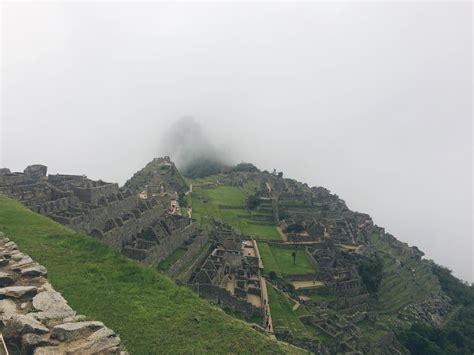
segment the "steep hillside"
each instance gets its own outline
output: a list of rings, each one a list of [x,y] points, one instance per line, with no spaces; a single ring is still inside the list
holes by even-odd
[[[312,187],[294,180],[282,178],[281,174],[255,171],[235,171],[188,181],[193,188],[187,199],[194,219],[204,228],[211,230],[215,220],[226,223],[244,238],[256,239],[263,266],[263,271],[268,283],[269,303],[276,337],[310,349],[318,348],[331,353],[353,351],[372,353],[398,354],[410,351],[417,353],[425,346],[438,354],[450,350],[470,353],[473,346],[469,339],[474,330],[471,319],[474,289],[459,282],[449,272],[424,259],[421,250],[401,242],[374,223],[369,215],[350,210],[338,196],[321,187]],[[435,341],[436,333],[445,338]],[[467,312],[463,317],[460,308]]]
[[[21,204],[0,195],[0,229],[16,242],[21,250],[29,254],[48,269],[50,281],[57,290],[62,293],[74,309],[90,318],[100,320],[116,331],[131,354],[176,353],[282,353],[299,352],[294,348],[277,342],[251,329],[248,325],[227,315],[218,308],[201,299],[189,289],[176,286],[171,280],[150,268],[138,264],[126,258],[93,238],[79,234],[25,208]]]

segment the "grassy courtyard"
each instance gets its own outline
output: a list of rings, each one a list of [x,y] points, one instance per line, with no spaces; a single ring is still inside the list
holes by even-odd
[[[285,274],[290,275],[313,273],[315,270],[303,249],[296,250],[296,263],[294,263],[292,254],[296,249],[288,249],[270,245],[264,242],[259,242],[258,245],[260,253],[264,266],[265,273],[273,271],[280,277]]]

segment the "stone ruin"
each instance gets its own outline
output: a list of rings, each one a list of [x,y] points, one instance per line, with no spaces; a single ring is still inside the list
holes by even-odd
[[[125,188],[120,189],[117,183],[108,183],[101,180],[96,181],[89,179],[84,175],[67,175],[63,174],[47,175],[47,168],[42,165],[34,165],[26,168],[23,173],[12,173],[7,169],[0,171],[0,192],[19,201],[29,208],[81,233],[96,237],[115,249],[136,260],[149,265],[157,265],[185,243],[192,243],[200,232],[192,219],[175,213],[177,209],[176,191],[164,191],[144,199]],[[175,167],[167,157],[153,160],[160,178],[168,177],[167,173],[174,172]]]
[[[214,230],[215,246],[211,250],[208,256],[203,260],[202,264],[195,268],[188,283],[198,294],[218,304],[223,308],[242,314],[249,318],[256,316],[264,316],[268,302],[265,282],[261,274],[263,266],[255,241],[235,234],[230,226],[223,224],[214,221]],[[268,321],[265,325],[268,330]]]
[[[59,354],[126,354],[122,348],[120,338],[100,321],[84,321],[85,317],[78,315],[67,303],[60,293],[56,292],[47,280],[47,272],[46,268],[33,261],[31,257],[19,251],[15,243],[9,240],[4,234],[0,232],[0,329],[9,353],[44,355]]]
[[[150,194],[158,194],[164,191],[169,191],[176,192],[180,194],[185,192],[187,189],[187,185],[175,165],[168,156],[160,158],[155,158],[142,169],[134,174],[124,185],[124,189],[129,189],[132,193],[137,194],[147,189],[147,185]]]

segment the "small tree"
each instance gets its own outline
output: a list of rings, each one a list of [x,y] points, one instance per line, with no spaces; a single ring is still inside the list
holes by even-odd
[[[260,203],[260,202],[259,198],[255,195],[250,195],[247,199],[246,204],[248,209],[252,210],[256,208]]]

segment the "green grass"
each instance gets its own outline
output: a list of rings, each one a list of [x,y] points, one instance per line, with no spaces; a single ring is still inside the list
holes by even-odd
[[[337,298],[335,295],[331,294],[309,294],[305,296],[309,297],[312,301],[317,302],[322,302],[320,301],[327,302],[331,302],[336,300]]]
[[[250,211],[245,208],[247,196],[255,192],[255,182],[251,182],[246,184],[240,188],[232,186],[220,186],[213,188],[203,188],[198,185],[203,181],[199,180],[193,184],[192,202],[193,216],[200,224],[204,228],[210,228],[210,216],[215,218],[231,225],[245,235],[250,235],[260,240],[282,240],[276,229],[272,224],[272,214],[271,205],[264,203],[255,210]],[[261,224],[253,224],[256,220],[257,215],[263,216],[268,220],[265,225]],[[225,208],[220,208],[223,206],[231,206],[236,207],[231,209]]]
[[[26,209],[18,203],[0,195],[0,230],[6,233],[9,238],[16,242],[21,250],[30,255],[38,262],[47,267],[50,281],[76,311],[90,318],[102,321],[121,336],[123,343],[131,354],[221,353],[273,353],[298,352],[296,349],[271,340],[266,336],[251,329],[244,323],[231,317],[218,308],[210,304],[185,287],[179,287],[168,278],[151,268],[143,266],[125,257],[93,238],[76,233],[43,216],[38,215]]]
[[[259,242],[258,245],[261,257],[264,265],[264,269],[266,273],[273,271],[280,277],[285,274],[290,275],[313,273],[315,270],[303,249],[297,250],[296,260],[296,264],[293,263],[293,258],[292,253],[296,250],[292,249],[281,248],[276,246],[272,246],[263,242]]]
[[[285,327],[291,330],[294,335],[298,336],[307,335],[306,329],[304,325],[298,318],[297,313],[293,310],[291,305],[287,298],[280,291],[275,289],[269,282],[267,284],[268,293],[272,319],[274,328],[279,327]]]
[[[157,267],[158,270],[163,272],[169,270],[170,267],[179,259],[186,253],[186,250],[182,248],[178,248],[167,258],[161,262],[160,263]]]

